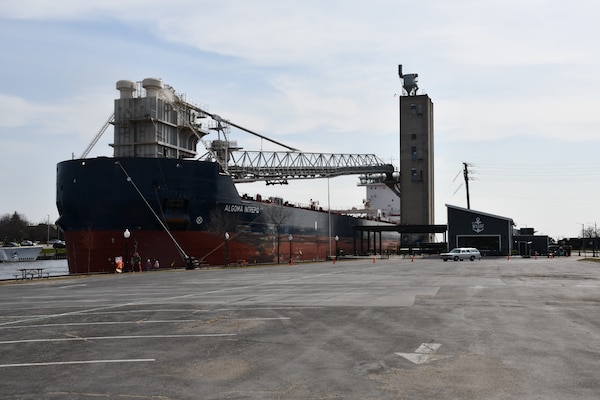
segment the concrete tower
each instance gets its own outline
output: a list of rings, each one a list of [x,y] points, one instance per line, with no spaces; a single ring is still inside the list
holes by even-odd
[[[418,74],[402,74],[402,65],[399,65],[399,76],[403,84],[402,94],[399,98],[400,156],[401,223],[412,225],[434,225],[434,138],[433,115],[433,104],[429,96],[418,94]],[[429,241],[429,236],[403,238],[403,241]]]

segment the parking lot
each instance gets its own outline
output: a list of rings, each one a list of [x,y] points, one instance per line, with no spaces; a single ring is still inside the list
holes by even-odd
[[[391,258],[247,268],[166,271],[60,278],[26,282],[0,284],[0,398],[8,399],[406,399],[598,399],[600,342],[600,264],[569,257],[534,259],[503,258],[456,262],[429,258]]]

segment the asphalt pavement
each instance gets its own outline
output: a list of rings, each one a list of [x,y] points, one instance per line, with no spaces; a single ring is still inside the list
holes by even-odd
[[[375,259],[229,269],[175,270],[44,279],[24,282],[3,282],[0,287],[0,399],[27,399],[259,399],[598,399],[600,384],[600,264],[575,257],[524,259],[517,257],[446,263],[434,257]]]

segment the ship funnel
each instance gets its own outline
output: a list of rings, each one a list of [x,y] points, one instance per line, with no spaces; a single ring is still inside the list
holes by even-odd
[[[163,84],[161,80],[156,78],[147,78],[142,81],[142,85],[146,91],[146,97],[154,97],[154,98],[158,97],[159,91],[163,88]]]
[[[126,80],[119,80],[116,84],[116,89],[120,91],[120,98],[123,99],[128,99],[133,97],[133,92],[135,92],[136,88],[136,84],[134,81]]]

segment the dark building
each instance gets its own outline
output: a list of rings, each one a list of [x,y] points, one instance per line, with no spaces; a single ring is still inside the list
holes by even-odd
[[[514,235],[513,253],[525,257],[529,257],[537,255],[547,255],[550,245],[550,237],[543,235],[535,235],[534,228],[520,228]]]
[[[480,250],[482,255],[505,256],[512,254],[513,244],[513,220],[509,218],[446,204],[447,210],[448,232],[448,245],[449,249],[457,247],[474,247]]]

